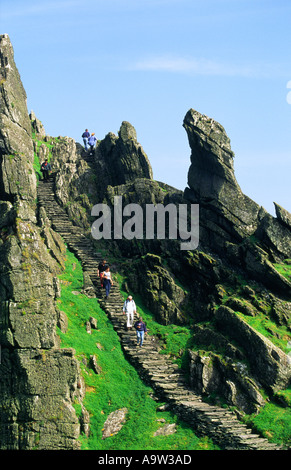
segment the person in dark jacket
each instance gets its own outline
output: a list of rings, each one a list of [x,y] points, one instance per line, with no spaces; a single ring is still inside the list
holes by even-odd
[[[134,327],[136,329],[137,333],[137,346],[138,346],[142,347],[144,339],[144,335],[147,334],[147,330],[146,325],[143,321],[142,317],[140,317],[138,321],[135,322]]]
[[[89,134],[88,129],[86,129],[84,133],[82,135],[83,140],[85,149],[87,152],[88,148],[88,139],[90,136],[90,132]]]
[[[41,166],[41,171],[43,175],[43,180],[48,180],[49,176],[49,172],[51,171],[51,166],[47,159],[45,159]]]
[[[103,287],[103,276],[105,271],[107,267],[107,261],[104,259],[103,261],[99,263],[97,271],[97,275],[98,275],[100,279],[101,287]]]

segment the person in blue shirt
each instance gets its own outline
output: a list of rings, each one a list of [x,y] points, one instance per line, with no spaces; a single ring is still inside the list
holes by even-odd
[[[95,135],[95,133],[92,133],[90,137],[89,136],[88,141],[90,148],[90,154],[93,154],[93,151],[97,141],[97,139]]]
[[[136,329],[137,335],[137,346],[138,346],[142,347],[144,339],[144,335],[147,334],[147,330],[146,325],[143,321],[142,317],[140,317],[138,321],[135,322],[134,327]]]
[[[88,139],[90,136],[90,132],[89,134],[88,129],[86,129],[84,133],[82,135],[83,140],[85,149],[87,152],[88,148]]]

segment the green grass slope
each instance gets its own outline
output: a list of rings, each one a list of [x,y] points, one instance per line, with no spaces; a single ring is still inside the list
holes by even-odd
[[[68,329],[66,333],[58,332],[61,339],[61,347],[73,347],[80,364],[86,387],[86,392],[84,404],[90,415],[90,436],[81,435],[81,449],[88,450],[210,450],[218,448],[207,438],[200,439],[195,435],[191,428],[169,412],[156,410],[162,404],[153,399],[153,390],[142,382],[136,370],[124,357],[118,337],[111,323],[95,298],[89,298],[81,293],[83,285],[83,275],[81,265],[72,253],[67,251],[66,269],[60,277],[61,285],[61,297],[58,301],[58,308],[66,313],[68,320]],[[125,407],[128,409],[125,424],[118,434],[102,440],[102,430],[107,417],[111,412]],[[176,423],[177,427],[175,434],[167,436],[154,436],[154,432],[166,423]],[[96,355],[101,370],[101,374],[96,374],[90,366],[89,358],[92,354]],[[97,329],[93,329],[90,335],[86,330],[86,323],[92,315],[97,321]],[[77,414],[80,409],[80,404],[75,404]]]

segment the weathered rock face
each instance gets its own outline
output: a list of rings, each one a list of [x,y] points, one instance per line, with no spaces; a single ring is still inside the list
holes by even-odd
[[[189,188],[185,188],[184,197],[194,203],[198,203],[200,207],[200,241],[202,246],[207,247],[224,256],[228,254],[229,259],[238,265],[246,267],[258,280],[262,280],[262,271],[267,272],[266,260],[280,260],[291,257],[291,238],[290,221],[291,215],[284,209],[276,205],[277,218],[273,217],[252,200],[243,194],[235,178],[233,164],[234,155],[230,146],[230,141],[223,127],[214,120],[191,109],[185,116],[183,125],[186,129],[191,149],[191,164],[188,175]],[[259,249],[261,261],[248,266],[248,259],[258,258]],[[280,290],[286,292],[291,286],[288,284]],[[266,277],[269,288],[270,282],[268,274]]]
[[[230,358],[224,357],[223,359],[218,355],[211,352],[206,353],[190,351],[190,379],[192,387],[201,395],[207,395],[216,394],[224,399],[229,405],[237,407],[244,412],[250,414],[258,411],[259,407],[266,403],[260,392],[257,384],[254,379],[248,375],[247,369],[243,363],[233,362]]]
[[[98,174],[104,175],[106,184],[105,187],[109,186],[115,186],[127,183],[133,181],[137,178],[145,178],[152,179],[153,175],[151,166],[147,156],[141,146],[137,141],[136,131],[130,123],[123,121],[117,137],[112,133],[108,134],[98,147],[97,160],[98,166],[97,170]]]
[[[234,176],[233,160],[234,154],[231,149],[230,141],[223,127],[212,119],[191,109],[185,117],[183,126],[186,130],[192,152],[191,157],[191,164],[188,175],[188,183],[190,188],[185,193],[193,200],[198,201],[201,206],[201,215],[204,219],[212,212],[211,220],[221,231],[221,235],[227,239],[231,236],[238,240],[252,234],[256,229],[259,217],[261,217],[262,208],[248,198],[244,196]],[[203,217],[203,211],[209,213]]]
[[[281,223],[285,225],[289,228],[291,228],[291,214],[285,209],[276,203],[274,203],[275,207],[276,215],[278,219]]]
[[[128,280],[132,289],[140,294],[144,299],[145,305],[152,310],[157,320],[162,324],[179,324],[184,323],[183,306],[186,302],[186,295],[182,288],[177,285],[167,270],[163,265],[160,257],[152,254],[148,254],[136,262],[130,264],[128,271]]]
[[[31,127],[26,105],[26,94],[14,61],[13,49],[7,34],[0,36],[0,61],[1,65],[0,78],[1,85],[0,118],[0,150],[1,154],[0,165],[0,199],[14,199],[18,197],[22,199],[35,200],[36,194],[35,176],[32,167],[34,157],[32,140],[31,139]],[[24,172],[24,165],[28,169]]]
[[[221,306],[217,311],[215,318],[219,328],[240,344],[244,349],[246,356],[250,362],[251,366],[252,372],[259,382],[268,390],[276,391],[287,387],[290,382],[291,374],[291,365],[286,354],[278,348],[270,341],[261,334],[256,331],[243,320],[230,308],[226,306]]]
[[[31,126],[36,135],[37,138],[44,138],[46,135],[45,129],[43,125],[39,119],[38,119],[33,111],[32,110],[29,116],[31,122]]]
[[[233,160],[234,154],[231,149],[230,141],[223,127],[214,120],[191,109],[185,116],[183,125],[187,132],[190,146],[192,150],[191,160],[191,164],[188,175],[188,179],[189,185],[199,200],[215,200],[224,201],[226,205],[230,205],[232,194],[242,193],[234,176]]]
[[[77,383],[79,379],[78,365],[73,355],[73,351],[58,349],[58,339],[56,334],[57,314],[55,303],[59,291],[57,277],[61,270],[64,260],[65,247],[60,238],[52,230],[44,212],[38,214],[35,202],[36,196],[36,177],[32,166],[34,155],[30,122],[26,107],[26,96],[13,57],[13,50],[7,35],[0,36],[1,88],[0,127],[0,327],[1,360],[0,365],[0,419],[1,423],[0,438],[0,449],[57,449],[76,448],[80,426],[72,405],[73,397],[78,394]]]
[[[228,350],[229,359],[226,367],[216,354],[209,353],[202,357],[200,353],[192,353],[191,371],[193,384],[202,393],[219,392],[229,403],[234,404],[244,411],[251,412],[261,405],[262,401],[255,381],[273,393],[277,390],[288,386],[291,375],[291,368],[286,354],[242,320],[237,312],[247,316],[258,316],[258,310],[271,312],[277,322],[288,326],[290,322],[289,306],[290,302],[291,283],[274,268],[274,261],[281,262],[291,254],[291,237],[290,224],[291,216],[286,210],[275,204],[277,218],[273,217],[242,193],[234,174],[233,160],[234,156],[230,146],[230,141],[223,127],[212,119],[191,109],[185,116],[184,123],[192,153],[188,179],[189,188],[185,188],[184,197],[200,206],[200,246],[212,251],[213,262],[209,265],[208,277],[200,262],[200,271],[213,295],[209,294],[208,313],[215,318],[216,330],[210,329],[196,332],[194,336],[196,341],[203,346],[216,344]],[[250,288],[239,291],[239,284],[235,278],[236,269],[253,282],[256,292]],[[244,381],[232,363],[232,359],[250,362],[249,376],[244,372]],[[237,290],[237,298],[231,296],[227,299],[226,291],[220,284],[232,285],[231,292]],[[269,289],[267,304],[257,301],[256,296],[265,297],[263,285]],[[189,266],[199,273],[194,254],[189,261]],[[207,288],[197,290],[196,298],[199,299],[201,291],[207,293]],[[221,301],[223,305],[217,311],[216,307]],[[230,345],[234,343],[240,345],[239,349]],[[192,274],[188,267],[187,271],[189,278]],[[232,265],[234,271],[232,276],[230,270]]]

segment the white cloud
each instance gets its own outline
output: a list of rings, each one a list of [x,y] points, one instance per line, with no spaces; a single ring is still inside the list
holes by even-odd
[[[200,58],[189,58],[165,56],[156,56],[139,60],[130,66],[130,70],[143,71],[153,71],[157,72],[162,71],[167,72],[188,74],[195,75],[239,77],[265,77],[274,75],[274,70],[278,71],[278,67],[275,69],[273,65],[266,64],[246,65],[242,64],[226,63],[221,62],[210,59]]]

